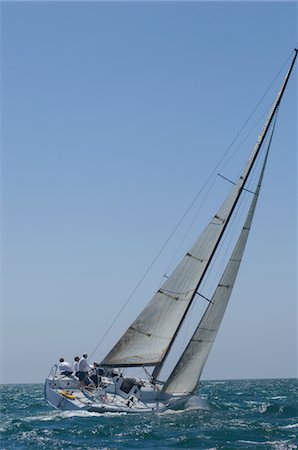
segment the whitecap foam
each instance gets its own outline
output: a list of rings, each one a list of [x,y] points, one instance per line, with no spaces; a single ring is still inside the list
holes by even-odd
[[[264,442],[260,442],[248,440],[239,440],[236,442],[247,444],[252,445],[252,444],[256,446],[257,445],[265,445],[268,443]]]
[[[66,411],[60,412],[59,416],[63,418],[82,417],[97,417],[101,416],[108,417],[117,417],[121,415],[127,415],[127,413],[125,412],[103,412],[89,411],[84,410],[80,411]]]
[[[284,429],[298,428],[298,423],[294,423],[296,424],[290,424],[286,426],[282,426],[279,428]]]
[[[277,450],[295,450],[297,449],[297,445],[295,444],[293,444],[288,441],[273,441],[267,443],[272,445],[272,449]]]
[[[270,405],[269,403],[264,403],[262,404],[257,408],[258,410],[261,414],[265,413]]]
[[[85,410],[81,411],[80,410],[76,411],[55,411],[45,414],[38,415],[34,416],[30,416],[23,419],[25,421],[31,422],[32,421],[51,421],[63,418],[68,419],[66,418],[79,417],[94,417],[99,415],[99,413],[95,412],[90,412]]]
[[[181,414],[185,413],[186,410],[185,409],[177,410],[167,409],[167,410],[160,412],[156,413],[159,415],[168,415]]]

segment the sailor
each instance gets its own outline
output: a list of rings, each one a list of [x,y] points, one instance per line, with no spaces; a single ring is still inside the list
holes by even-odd
[[[75,356],[77,357],[74,357],[73,369],[71,370],[73,370],[73,374],[76,376],[78,376],[79,366],[80,357],[79,356]]]
[[[89,376],[92,381],[94,384],[96,388],[97,388],[100,381],[101,381],[101,377],[100,377],[98,372],[99,364],[95,362],[94,361],[93,367],[90,372]]]
[[[81,383],[81,386],[88,386],[90,383],[90,379],[89,381],[88,375],[89,371],[93,368],[88,364],[87,360],[88,354],[86,353],[84,353],[82,358],[79,360],[78,373],[78,377]]]
[[[66,362],[62,356],[59,360],[59,364],[58,367],[61,374],[61,375],[70,376],[72,376],[71,375],[73,371],[71,366],[70,363]]]

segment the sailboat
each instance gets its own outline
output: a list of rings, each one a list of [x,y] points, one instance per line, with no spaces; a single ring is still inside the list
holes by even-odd
[[[48,403],[58,410],[85,410],[94,412],[137,413],[162,412],[170,409],[181,408],[197,391],[201,375],[208,356],[216,337],[232,292],[250,231],[264,175],[278,109],[296,60],[298,50],[296,48],[291,64],[262,129],[241,174],[220,206],[194,244],[186,253],[173,271],[156,292],[153,297],[104,358],[97,369],[98,385],[84,387],[75,375],[61,374],[55,364],[45,382],[45,397]],[[250,198],[248,208],[238,235],[234,240],[234,246],[223,267],[213,293],[209,298],[202,293],[202,286],[238,206],[241,197],[249,192]],[[159,375],[194,302],[198,298],[205,300],[206,308],[189,341],[166,381],[161,381]],[[126,377],[124,371],[129,368],[143,368],[147,376],[140,378],[132,376]],[[253,190],[248,182],[258,162],[258,174]]]

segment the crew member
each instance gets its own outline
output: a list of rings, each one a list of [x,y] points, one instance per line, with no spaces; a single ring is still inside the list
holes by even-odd
[[[77,378],[78,376],[79,368],[79,364],[80,358],[81,357],[78,356],[74,357],[73,372],[73,373]]]
[[[65,361],[64,358],[61,357],[59,361],[59,363],[58,367],[61,374],[61,375],[70,376],[71,376],[73,371],[71,366],[70,363]]]
[[[78,377],[81,383],[81,385],[82,387],[87,386],[90,384],[90,379],[89,381],[88,375],[89,371],[93,368],[88,364],[87,359],[88,356],[87,353],[84,353],[82,358],[79,360],[78,373]]]

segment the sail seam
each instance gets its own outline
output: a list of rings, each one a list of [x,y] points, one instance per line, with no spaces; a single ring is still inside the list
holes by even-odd
[[[218,329],[214,329],[210,328],[202,327],[199,326],[198,328],[205,331],[210,331],[214,332],[218,331]]]
[[[138,329],[131,326],[129,328],[134,331],[147,336],[147,337],[151,337],[152,335],[152,333],[147,333],[143,331],[139,330]]]
[[[180,300],[179,299],[179,294],[178,297],[171,294],[173,293],[167,292],[166,292],[160,289],[158,292],[159,293],[168,297],[176,301]]]
[[[159,293],[163,294],[172,298],[176,300],[180,299],[179,298],[179,296],[186,295],[187,295],[195,290],[193,289],[183,292],[177,292],[163,289],[159,289],[158,292]],[[171,295],[172,294],[176,294],[178,297]]]

